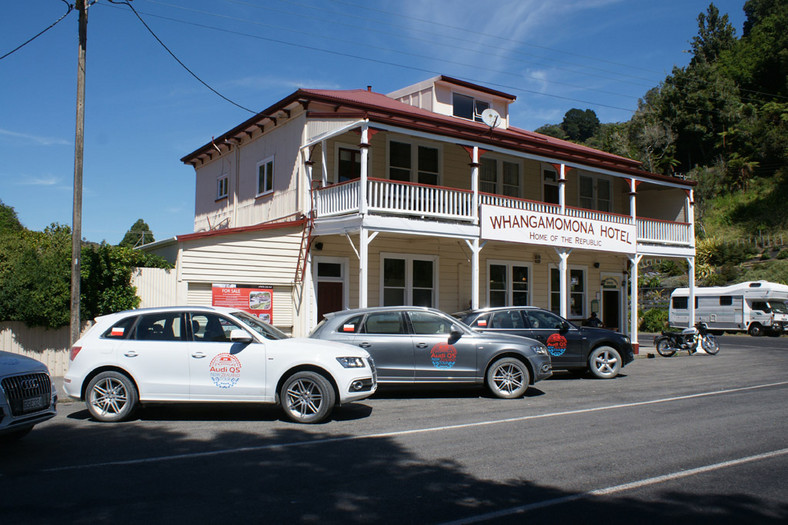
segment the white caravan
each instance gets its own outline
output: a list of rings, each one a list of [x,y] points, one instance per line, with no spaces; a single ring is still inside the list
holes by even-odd
[[[788,329],[788,286],[764,281],[753,281],[728,286],[716,287],[695,288],[695,322],[705,322],[710,330],[719,331],[746,331],[755,336],[767,334],[777,336]],[[688,326],[695,323],[689,323],[689,288],[677,288],[671,295],[669,314],[669,323],[674,326]]]

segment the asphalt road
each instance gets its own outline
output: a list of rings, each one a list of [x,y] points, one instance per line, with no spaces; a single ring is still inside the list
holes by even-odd
[[[147,406],[133,422],[106,425],[90,420],[82,403],[61,404],[57,418],[42,424],[20,442],[0,449],[0,524],[63,523],[477,523],[786,523],[788,516],[788,338],[757,338],[724,336],[718,356],[641,357],[625,368],[622,377],[607,381],[564,375],[537,384],[522,400],[498,400],[475,388],[459,390],[383,390],[371,399],[337,409],[331,422],[314,426],[286,423],[275,406]],[[648,338],[641,340],[643,354],[653,350]]]

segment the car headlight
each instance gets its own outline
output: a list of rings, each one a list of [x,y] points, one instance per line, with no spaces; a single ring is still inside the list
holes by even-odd
[[[536,354],[545,355],[549,355],[546,346],[542,345],[534,345],[533,347],[532,345],[532,349]]]
[[[365,364],[363,359],[359,357],[336,357],[337,361],[345,368],[364,368]]]

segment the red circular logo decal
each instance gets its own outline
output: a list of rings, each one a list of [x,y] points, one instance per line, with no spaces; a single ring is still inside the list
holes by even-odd
[[[456,361],[457,351],[454,346],[446,343],[439,343],[432,347],[431,352],[432,363],[435,368],[444,369],[452,368]]]
[[[546,344],[549,352],[552,356],[560,356],[564,354],[566,350],[567,346],[567,342],[566,338],[556,332],[548,337]]]
[[[223,353],[215,356],[210,363],[209,371],[212,382],[218,387],[225,389],[230,388],[236,384],[240,379],[241,369],[241,364],[237,357],[228,353]]]

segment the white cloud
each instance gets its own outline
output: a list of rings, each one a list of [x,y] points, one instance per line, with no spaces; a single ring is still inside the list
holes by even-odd
[[[267,76],[251,76],[240,78],[226,82],[226,86],[250,88],[258,90],[277,89],[284,87],[289,87],[295,89],[303,88],[312,89],[341,89],[342,87],[334,82],[322,81],[310,77],[305,79],[287,78]]]
[[[0,129],[0,135],[17,139],[34,142],[40,145],[48,146],[53,145],[68,145],[72,144],[68,140],[57,138],[33,135],[11,131],[10,130]]]
[[[53,176],[48,176],[38,177],[29,176],[23,177],[17,181],[17,185],[26,186],[57,186],[60,182],[60,178]]]

